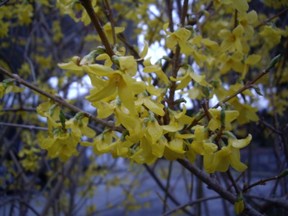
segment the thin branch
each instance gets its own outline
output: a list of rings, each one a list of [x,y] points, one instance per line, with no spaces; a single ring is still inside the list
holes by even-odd
[[[0,3],[0,7],[4,6],[7,2],[8,3],[9,0],[4,0]]]
[[[165,194],[163,205],[163,215],[166,211],[167,205],[168,194],[170,186],[170,182],[171,178],[172,170],[173,161],[170,161],[169,164],[168,173],[166,185]]]
[[[245,197],[256,199],[262,200],[268,202],[272,203],[275,206],[286,209],[287,211],[288,209],[288,204],[287,199],[286,197],[280,198],[269,198],[261,196],[251,195],[246,195]]]
[[[34,208],[28,203],[19,199],[20,198],[12,198],[10,199],[0,203],[0,207],[5,205],[11,202],[17,201],[18,202],[22,204],[23,205],[24,205],[33,212],[36,216],[40,216],[40,215],[36,210],[35,208]]]
[[[13,123],[10,123],[0,122],[0,126],[4,126],[13,127],[22,128],[32,130],[48,130],[48,128],[42,127],[31,125],[25,125]]]
[[[285,177],[285,175],[280,175],[282,174],[268,178],[264,179],[260,179],[260,180],[248,186],[244,187],[242,191],[245,192],[256,186],[263,185],[267,184],[265,183],[267,182],[280,179],[281,178]]]
[[[21,78],[16,74],[13,74],[9,72],[3,68],[0,67],[0,72],[5,75],[16,80],[16,81],[25,86],[42,95],[43,95],[57,103],[77,113],[80,112],[82,112],[84,116],[97,123],[101,124],[114,130],[121,131],[122,131],[122,129],[118,127],[116,127],[112,124],[105,121],[97,118],[91,114],[87,112],[86,112],[79,108],[67,102],[62,98],[58,96],[55,96],[49,93],[30,83]]]
[[[110,22],[112,31],[113,39],[113,45],[115,45],[116,41],[115,25],[115,23],[113,17],[113,13],[112,11],[108,0],[103,0],[104,5],[105,9],[105,13],[107,17]]]
[[[94,10],[90,0],[80,0],[81,3],[85,9],[89,16],[95,28],[99,35],[102,42],[102,43],[106,49],[107,54],[111,57],[114,55],[115,55],[110,45],[106,35],[105,34],[101,25],[98,17]]]
[[[180,204],[178,200],[173,196],[171,194],[168,190],[167,192],[163,184],[162,183],[153,171],[148,165],[144,164],[144,168],[145,167],[147,171],[150,175],[155,181],[161,190],[165,192],[169,198],[175,205],[180,206]],[[191,215],[191,213],[187,210],[185,208],[183,209],[182,210],[182,211],[189,215]]]
[[[185,160],[181,159],[176,160],[185,168],[195,175],[196,176],[208,186],[216,192],[224,199],[228,201],[233,204],[237,201],[237,196],[232,193],[228,191],[219,184],[219,182],[217,182],[204,172],[194,165],[191,164]],[[261,213],[256,210],[251,206],[247,203],[246,203],[244,212],[243,213],[248,215],[251,216],[263,216]]]
[[[280,16],[288,11],[288,8],[286,8],[284,9],[278,13],[270,17],[263,21],[255,27],[255,29],[259,28],[272,20]]]
[[[182,205],[162,215],[163,216],[167,216],[172,214],[180,210],[181,210],[186,207],[190,206],[190,207],[196,204],[201,203],[212,200],[216,199],[220,199],[222,197],[220,196],[213,196],[209,197],[206,197],[191,201],[189,201],[189,202]]]
[[[24,107],[21,107],[17,108],[4,108],[0,111],[5,112],[36,112],[36,109],[34,108]]]

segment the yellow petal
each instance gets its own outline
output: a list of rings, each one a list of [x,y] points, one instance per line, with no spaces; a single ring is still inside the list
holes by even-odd
[[[148,47],[149,49],[148,44],[145,40],[144,45],[144,47],[142,51],[139,55],[141,59],[145,59],[143,58],[147,55],[148,51]]]
[[[247,166],[243,163],[240,161],[240,151],[237,149],[233,149],[232,152],[231,156],[229,157],[231,165],[231,167],[233,167],[236,171],[241,172],[245,171],[247,168]]]
[[[228,140],[229,144],[230,144],[235,148],[240,149],[245,147],[251,142],[252,138],[251,134],[250,134],[244,139],[230,139]]]
[[[91,91],[89,96],[86,97],[86,99],[92,102],[97,101],[98,101],[105,98],[115,94],[115,93],[117,89],[117,87],[113,81],[114,80],[110,80],[108,84],[103,88],[99,91],[91,93],[93,92]]]
[[[245,64],[254,65],[258,63],[260,61],[261,57],[260,55],[252,54],[253,55],[249,55],[247,59],[245,60]]]
[[[249,8],[249,6],[247,2],[247,0],[233,0],[233,3],[232,4],[234,8],[238,10],[238,11],[242,13],[246,12]]]
[[[146,107],[153,112],[158,115],[163,116],[164,116],[165,113],[163,109],[164,107],[164,105],[162,104],[157,103],[146,97],[147,98],[144,98],[143,102]]]
[[[136,74],[137,70],[137,64],[133,56],[121,56],[123,57],[118,57],[118,59],[120,66],[120,70],[124,72],[130,74],[128,75],[134,76]]]
[[[165,137],[162,137],[159,141],[152,146],[152,154],[159,158],[163,157],[165,148],[166,144],[167,146],[167,141]]]
[[[222,149],[215,153],[214,159],[213,162],[215,165],[215,171],[227,172],[226,171],[228,170],[230,163],[229,157],[231,154],[232,153],[230,148],[226,147],[222,147]]]
[[[156,141],[160,139],[160,136],[161,138],[163,134],[163,130],[162,128],[156,120],[152,122],[148,122],[147,126],[147,130],[150,136],[151,136],[152,144],[155,143],[156,143]]]

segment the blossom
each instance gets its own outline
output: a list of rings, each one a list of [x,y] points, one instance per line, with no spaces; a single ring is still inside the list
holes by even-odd
[[[214,131],[221,128],[221,126],[225,126],[225,130],[231,130],[232,128],[232,127],[231,123],[239,116],[239,112],[235,110],[227,110],[223,111],[216,109],[209,109],[209,113],[210,113],[212,118],[211,119],[209,122],[208,127],[210,130]],[[221,111],[223,113],[221,114]],[[223,118],[225,119],[220,119]],[[223,124],[225,125],[222,125]]]
[[[193,152],[203,156],[204,169],[207,170],[209,170],[209,166],[211,166],[211,157],[218,148],[216,144],[212,143],[208,138],[208,129],[203,126],[198,125],[193,127],[194,131],[194,136],[191,146],[190,153],[192,149],[192,155],[193,157]]]
[[[135,106],[134,101],[134,94],[139,93],[145,89],[144,84],[136,81],[129,75],[119,70],[113,70],[112,68],[97,64],[93,64],[88,66],[83,66],[84,70],[87,71],[92,83],[95,88],[90,91],[90,95],[86,97],[89,101],[94,102],[99,101],[106,98],[111,97],[114,99],[116,98],[116,95],[118,95],[121,101],[125,106],[132,114],[136,114]],[[109,79],[107,80],[101,79],[98,77],[105,77]]]
[[[226,29],[222,29],[219,33],[219,37],[223,39],[221,46],[222,51],[228,51],[226,50],[233,51],[237,51],[242,52],[243,50],[242,42],[241,41],[244,34],[244,29],[242,25],[239,25],[235,28],[234,28],[232,32]]]
[[[240,149],[244,148],[245,147],[251,142],[252,136],[249,134],[246,138],[242,139],[230,138],[228,138],[228,144],[227,146],[223,146],[219,151],[210,156],[209,161],[210,159],[210,164],[207,170],[207,171],[211,173],[217,171],[226,172],[230,166],[239,172],[243,172],[247,167],[245,164],[240,161]]]
[[[239,13],[238,19],[240,26],[241,24],[245,31],[245,36],[249,38],[249,39],[252,38],[254,31],[253,25],[257,23],[258,19],[258,17],[256,11],[253,10],[248,13]]]
[[[110,22],[106,23],[103,27],[103,29],[110,43],[112,43],[113,39],[113,32],[112,27]],[[117,34],[118,34],[124,31],[126,29],[123,27],[114,27],[114,33]]]
[[[231,55],[227,55],[226,53],[221,54],[219,58],[221,63],[220,66],[220,70],[221,74],[225,74],[231,70],[232,69],[236,72],[242,73],[244,69],[244,64],[241,62],[243,58],[243,54],[240,52],[235,52]]]
[[[177,44],[179,45],[182,52],[184,53],[188,53],[193,49],[189,46],[188,39],[189,39],[191,35],[191,31],[185,28],[179,28],[174,32],[172,33],[168,32],[167,31],[168,35],[166,42],[167,47],[171,49],[175,49],[174,48]]]

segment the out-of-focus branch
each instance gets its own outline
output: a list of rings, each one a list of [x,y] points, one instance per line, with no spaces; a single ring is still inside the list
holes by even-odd
[[[210,197],[206,197],[191,201],[189,201],[189,202],[182,205],[162,215],[163,216],[167,216],[172,214],[186,207],[190,206],[190,207],[196,204],[206,202],[204,201],[209,201],[215,199],[219,199],[222,197],[220,196],[212,196]]]
[[[171,194],[169,191],[167,191],[165,187],[159,179],[154,172],[148,165],[144,164],[144,168],[145,167],[147,171],[150,175],[155,181],[161,190],[165,192],[167,196],[175,205],[180,206],[180,204],[178,200],[176,200],[176,198],[172,195]],[[191,215],[191,214],[186,208],[182,208],[181,210],[186,213],[186,214]]]
[[[279,175],[264,179],[260,179],[260,180],[248,186],[244,187],[242,191],[245,192],[256,186],[267,184],[265,183],[269,181],[277,180],[284,177],[288,175],[288,170],[285,170],[280,174]]]
[[[48,128],[40,127],[32,125],[26,125],[11,123],[0,122],[0,126],[5,126],[12,127],[23,128],[31,130],[48,130]]]

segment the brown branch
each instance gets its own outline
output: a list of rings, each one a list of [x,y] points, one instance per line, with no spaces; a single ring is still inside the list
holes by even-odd
[[[96,13],[95,13],[90,0],[80,0],[81,3],[85,9],[89,16],[95,28],[98,33],[103,44],[106,50],[107,54],[111,57],[114,55],[115,55],[110,45],[106,35],[105,34],[101,25],[98,17]]]
[[[11,123],[0,122],[0,126],[5,126],[12,127],[23,128],[31,130],[48,130],[48,128],[40,127],[32,125],[26,125]]]
[[[178,44],[176,47],[176,48],[172,63],[173,63],[172,68],[172,77],[177,78],[178,70],[179,70],[180,58],[180,48]],[[173,109],[174,104],[175,106],[174,100],[176,88],[176,82],[174,81],[172,81],[169,92],[169,98],[168,100],[169,108]],[[181,25],[184,26],[188,8],[188,0],[185,0],[183,4],[182,10],[181,21]],[[171,7],[170,9],[172,10]],[[169,7],[169,4],[168,5]]]
[[[287,175],[280,175],[282,174],[275,176],[264,179],[260,179],[260,180],[256,182],[251,184],[252,185],[247,186],[242,189],[242,192],[246,192],[252,188],[256,186],[263,185],[267,184],[265,183],[267,182],[280,179],[286,176]]]
[[[46,202],[40,215],[43,216],[49,215],[48,214],[48,212],[51,206],[53,205],[57,198],[60,194],[63,188],[64,181],[71,172],[75,165],[78,161],[77,158],[71,158],[73,159],[68,162],[63,169],[63,171],[62,175],[60,175],[58,180],[55,186],[51,192],[50,191],[49,196],[47,202]]]
[[[288,210],[288,205],[287,198],[283,197],[284,198],[269,198],[261,196],[251,195],[246,195],[245,197],[256,199],[262,200],[270,203],[273,204],[274,207],[284,208],[284,209]]]
[[[163,203],[163,215],[166,212],[167,206],[168,193],[170,186],[170,182],[171,178],[172,170],[173,161],[170,161],[169,164],[168,173],[167,180],[166,184],[165,195]]]
[[[180,202],[172,195],[171,194],[168,190],[167,192],[163,184],[162,183],[151,168],[148,165],[144,164],[144,168],[145,167],[147,171],[154,180],[161,190],[166,193],[169,198],[175,205],[180,206]],[[184,209],[180,209],[184,212],[189,215],[191,215],[191,214],[186,208],[182,208]]]
[[[288,8],[286,8],[284,9],[278,13],[270,17],[263,21],[255,27],[255,29],[259,28],[272,20],[280,16],[288,11]]]
[[[224,199],[228,201],[233,204],[237,201],[237,196],[232,193],[228,191],[219,184],[219,182],[217,182],[213,179],[207,174],[194,165],[190,164],[188,161],[181,159],[176,160],[185,168],[188,170],[197,177],[208,186],[216,192]],[[261,213],[256,210],[251,206],[247,203],[245,203],[245,209],[243,213],[245,216],[245,214],[251,216],[263,216]]]
[[[204,201],[208,201],[221,198],[221,196],[210,196],[212,197],[207,197],[196,199],[198,200],[189,201],[189,202],[182,205],[162,215],[163,216],[167,216],[172,214],[184,208],[189,206],[190,207],[196,204],[206,202]]]
[[[107,17],[110,22],[112,31],[113,39],[113,45],[115,45],[116,41],[115,25],[115,23],[113,17],[113,13],[112,11],[108,0],[103,0],[104,5],[105,9],[105,13]]]
[[[67,102],[62,98],[58,96],[55,96],[49,93],[30,83],[21,78],[16,74],[13,74],[4,69],[0,67],[0,72],[5,75],[16,80],[19,83],[42,95],[43,95],[55,102],[77,113],[80,112],[82,112],[84,116],[95,122],[103,125],[112,129],[113,130],[122,131],[122,129],[118,127],[116,127],[112,124],[105,121],[97,118],[91,114],[87,112],[86,112],[79,108]]]

